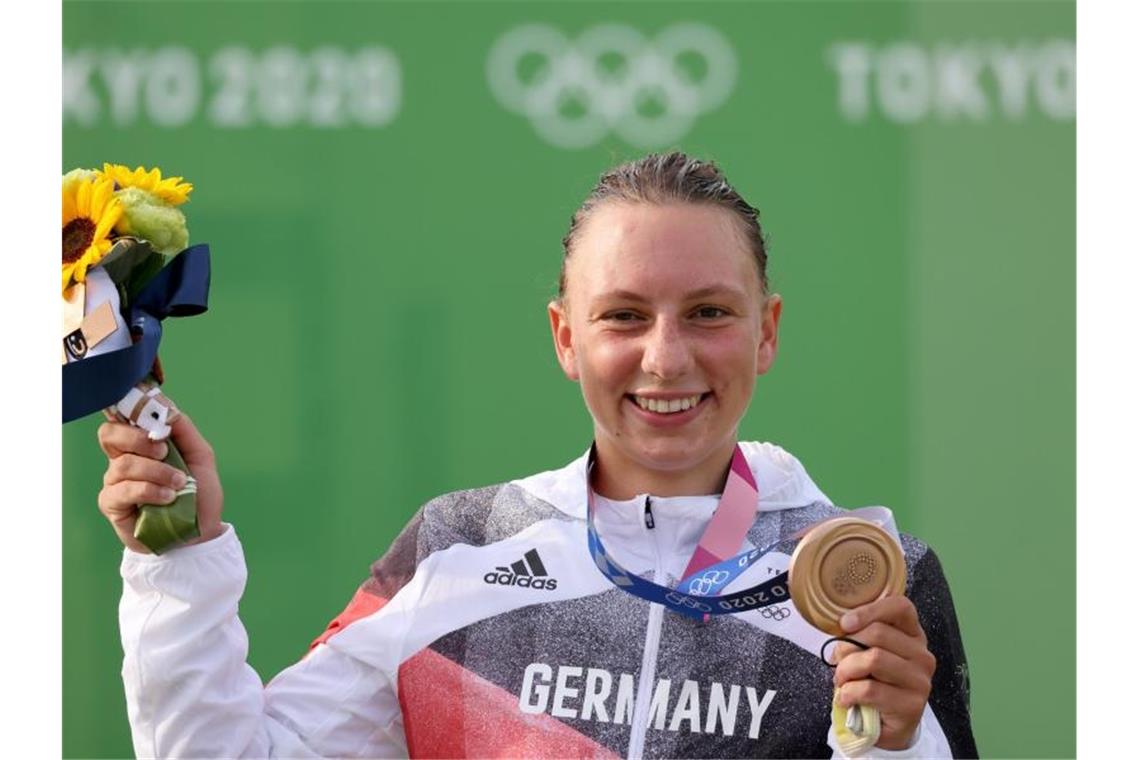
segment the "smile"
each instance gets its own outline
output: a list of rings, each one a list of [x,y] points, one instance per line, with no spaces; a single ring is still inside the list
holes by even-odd
[[[704,394],[698,393],[687,397],[668,399],[647,398],[642,396],[634,395],[630,396],[635,403],[644,410],[662,414],[673,414],[686,411],[700,403]]]

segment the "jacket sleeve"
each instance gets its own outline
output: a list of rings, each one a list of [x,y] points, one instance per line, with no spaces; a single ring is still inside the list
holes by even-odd
[[[927,547],[911,569],[907,595],[915,605],[921,625],[927,637],[928,648],[937,660],[930,697],[910,748],[894,751],[873,748],[864,758],[900,759],[905,758],[977,758],[978,754],[970,724],[968,670],[953,603],[939,560],[931,548]],[[828,742],[835,758],[845,757],[838,749],[833,728],[829,733]]]
[[[911,585],[908,594],[916,606],[920,623],[927,637],[928,648],[937,660],[927,712],[933,712],[954,758],[978,758],[978,752],[972,730],[970,712],[969,671],[951,593],[938,558],[932,549],[928,548],[917,561],[911,573]]]
[[[121,567],[124,589],[119,612],[124,658],[122,671],[135,752],[140,757],[238,757],[395,756],[406,755],[401,715],[393,677],[334,648],[317,645],[304,659],[281,673],[265,688],[256,672],[246,662],[248,640],[238,616],[238,604],[245,585],[246,571],[241,545],[232,527],[214,541],[170,551],[160,557],[125,551]]]

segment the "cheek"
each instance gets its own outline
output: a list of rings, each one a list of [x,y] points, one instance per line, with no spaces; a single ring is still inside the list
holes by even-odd
[[[754,382],[757,366],[758,338],[751,331],[742,330],[738,331],[725,331],[703,344],[703,354],[702,361],[715,385],[744,384],[750,386]]]
[[[592,340],[586,345],[581,346],[578,352],[582,369],[584,375],[589,375],[589,379],[603,384],[621,384],[628,380],[630,376],[638,371],[640,359],[633,342],[619,339]]]

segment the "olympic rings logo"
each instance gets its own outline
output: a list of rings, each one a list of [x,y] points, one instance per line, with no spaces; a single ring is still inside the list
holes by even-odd
[[[783,606],[767,606],[760,608],[760,615],[766,619],[778,621],[782,621],[791,615],[791,611],[787,608]]]
[[[698,611],[706,613],[712,611],[710,606],[691,597],[671,591],[666,596],[667,600],[675,604],[691,608]]]
[[[711,570],[705,572],[703,575],[690,581],[688,590],[690,594],[698,596],[707,596],[728,578],[729,573],[726,571],[715,571]]]
[[[491,91],[502,106],[529,119],[540,136],[557,147],[573,149],[593,146],[612,130],[636,148],[654,148],[673,143],[689,131],[699,115],[723,105],[736,85],[737,61],[733,47],[720,32],[702,23],[682,22],[666,27],[650,40],[634,28],[620,24],[600,24],[586,29],[572,42],[561,31],[545,24],[526,24],[510,30],[495,42],[487,59],[486,74]]]

